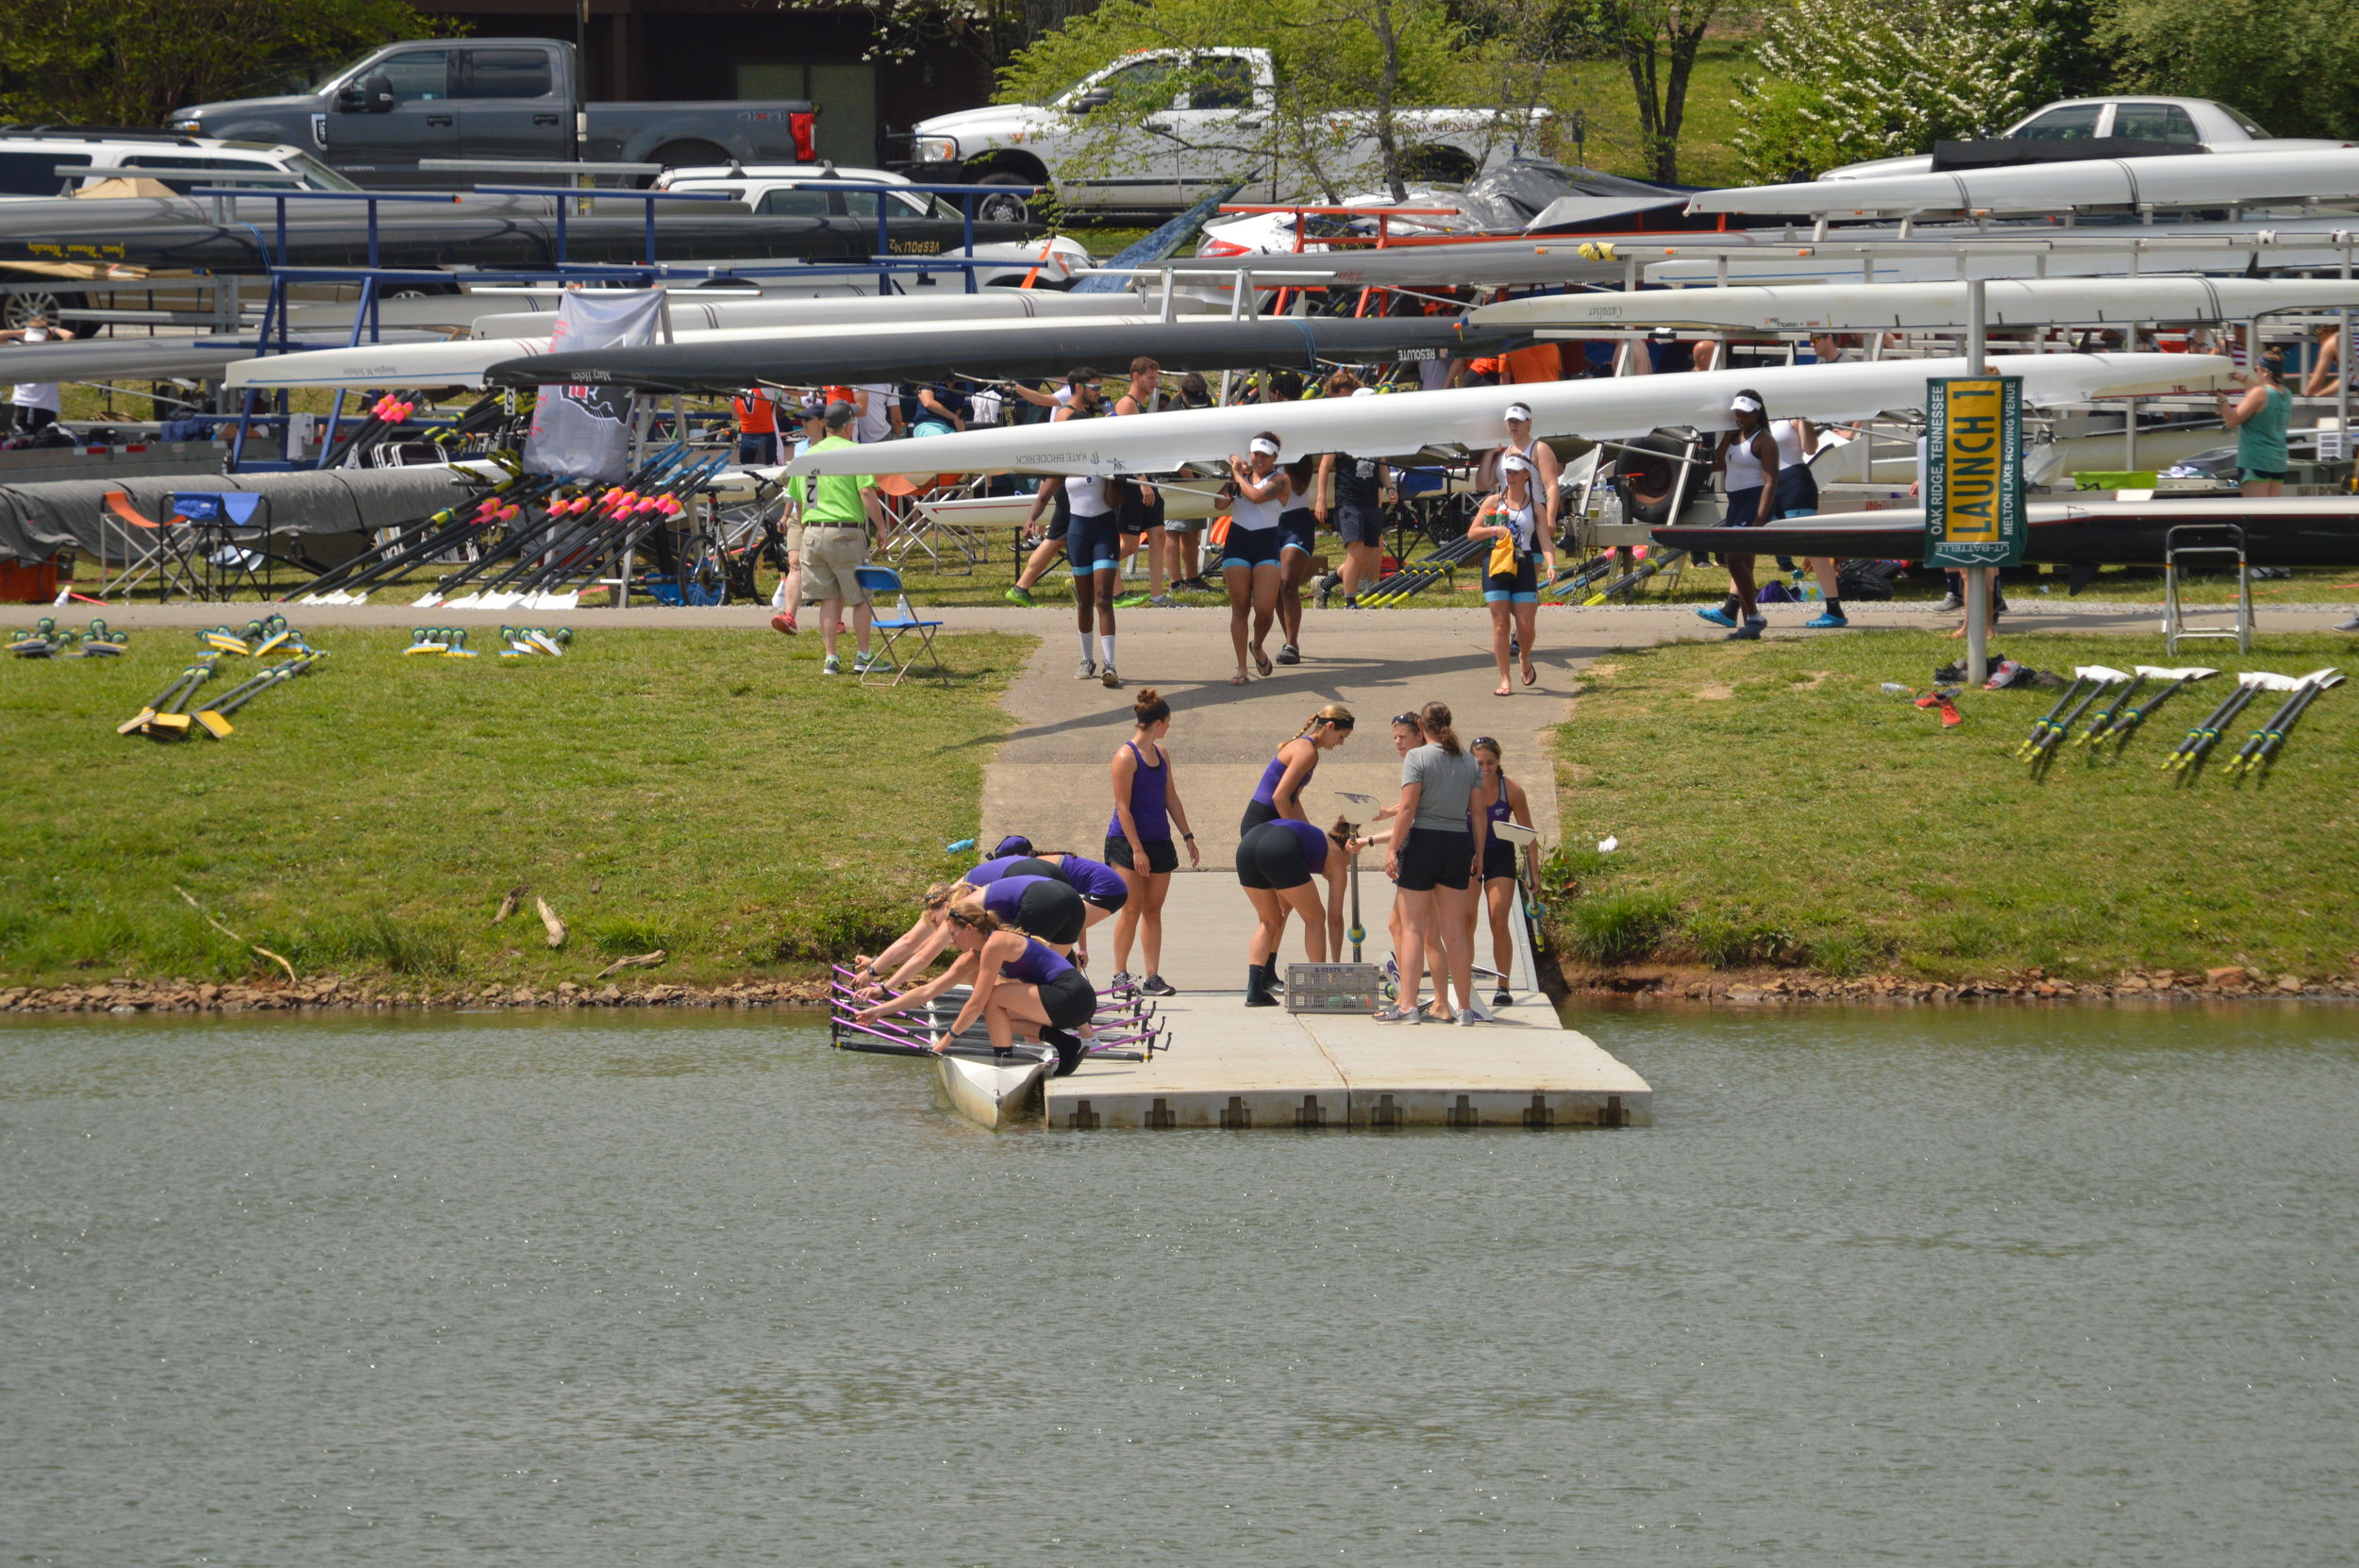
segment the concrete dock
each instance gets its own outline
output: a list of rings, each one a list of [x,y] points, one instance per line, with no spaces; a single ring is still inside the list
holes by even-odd
[[[1172,1028],[1173,1046],[1146,1063],[1090,1061],[1069,1077],[1049,1080],[1045,1095],[1047,1124],[1059,1129],[1224,1127],[1232,1129],[1445,1126],[1549,1127],[1646,1126],[1651,1122],[1651,1093],[1647,1082],[1580,1032],[1564,1026],[1535,983],[1520,918],[1510,986],[1516,1001],[1489,1025],[1384,1026],[1363,1016],[1301,1014],[1241,1005],[1251,907],[1230,875],[1176,875],[1167,903],[1163,974],[1182,993],[1160,1008]],[[1370,935],[1365,956],[1380,964],[1386,953],[1391,887],[1373,850],[1363,855],[1363,913]],[[1100,934],[1091,972],[1108,976],[1110,942]],[[1478,933],[1478,961],[1490,963],[1488,925]],[[1298,928],[1290,928],[1289,953],[1300,959]]]

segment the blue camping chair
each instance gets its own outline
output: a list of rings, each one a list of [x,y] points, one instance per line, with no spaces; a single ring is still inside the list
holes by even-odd
[[[889,595],[895,608],[892,616],[878,612],[872,622],[882,667],[893,669],[892,686],[898,686],[922,661],[930,664],[934,676],[946,687],[950,680],[934,643],[934,632],[946,623],[919,618],[910,601],[898,571],[887,567],[864,566],[855,569],[856,581],[868,592],[874,608],[879,609]],[[874,664],[861,675],[862,684],[877,684],[869,678],[881,666]]]

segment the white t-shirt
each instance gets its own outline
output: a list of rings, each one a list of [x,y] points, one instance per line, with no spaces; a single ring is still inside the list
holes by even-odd
[[[1002,394],[995,388],[985,386],[976,391],[969,399],[969,427],[996,426],[1001,421],[1004,400]]]
[[[59,384],[51,383],[23,382],[15,384],[11,400],[12,406],[46,409],[56,413],[61,410]],[[45,328],[28,328],[22,341],[28,344],[47,341],[50,335]]]
[[[856,423],[856,441],[864,443],[882,441],[890,435],[892,428],[892,409],[897,403],[897,392],[892,385],[861,385],[856,389],[868,394],[868,411],[860,415]]]

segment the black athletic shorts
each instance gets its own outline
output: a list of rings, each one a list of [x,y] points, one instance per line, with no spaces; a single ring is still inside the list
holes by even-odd
[[[1483,881],[1500,878],[1514,879],[1518,877],[1518,859],[1515,846],[1496,836],[1488,836],[1485,842],[1482,875]]]
[[[1381,509],[1373,507],[1339,506],[1333,513],[1342,542],[1345,545],[1381,546],[1384,523]]]
[[[1148,874],[1165,874],[1177,872],[1179,858],[1175,842],[1169,838],[1143,840],[1148,862],[1146,869]],[[1105,863],[1120,868],[1135,870],[1128,839],[1116,836],[1105,838],[1103,857]]]
[[[1314,512],[1309,507],[1281,511],[1277,530],[1280,537],[1280,552],[1289,547],[1297,549],[1307,555],[1316,554],[1317,523]]]
[[[1084,973],[1076,966],[1040,985],[1037,990],[1050,1026],[1067,1031],[1087,1024],[1095,1012],[1096,998],[1094,988]]]
[[[1760,522],[1759,510],[1763,487],[1754,486],[1746,489],[1730,492],[1726,497],[1727,509],[1721,525],[1725,527],[1749,527],[1758,525]]]
[[[1129,893],[1126,888],[1109,894],[1098,894],[1084,892],[1079,895],[1085,904],[1101,909],[1109,913],[1117,913],[1127,902]]]
[[[1252,568],[1261,564],[1275,564],[1279,560],[1284,530],[1280,527],[1241,528],[1232,524],[1220,548],[1222,552],[1221,565],[1224,570],[1233,567]]]
[[[1018,898],[1015,923],[1020,929],[1045,942],[1059,946],[1069,945],[1079,941],[1087,924],[1087,908],[1082,895],[1054,877],[1029,885]]]
[[[1290,828],[1266,826],[1245,835],[1240,841],[1235,862],[1240,884],[1246,889],[1282,891],[1309,884],[1313,877],[1299,840]]]
[[[1252,829],[1265,823],[1279,819],[1280,812],[1274,804],[1257,798],[1248,801],[1240,818],[1239,830],[1240,839],[1250,833]]]
[[[1119,571],[1122,558],[1117,514],[1111,511],[1092,516],[1072,518],[1065,537],[1069,569],[1074,576],[1084,576],[1099,571]]]
[[[1419,826],[1413,828],[1400,849],[1397,887],[1405,891],[1433,891],[1437,886],[1462,891],[1469,885],[1473,846],[1471,833]]]
[[[1140,500],[1142,487],[1136,481],[1125,485],[1125,498],[1118,510],[1120,532],[1128,537],[1164,527],[1165,502],[1159,488],[1151,504]]]

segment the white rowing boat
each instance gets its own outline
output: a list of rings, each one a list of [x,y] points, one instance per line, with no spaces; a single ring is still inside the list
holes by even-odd
[[[1024,1117],[1037,1101],[1037,1088],[1057,1059],[1055,1050],[1036,1043],[1018,1043],[1004,1058],[989,1050],[958,1045],[936,1057],[938,1080],[955,1109],[984,1127],[997,1130]]]

